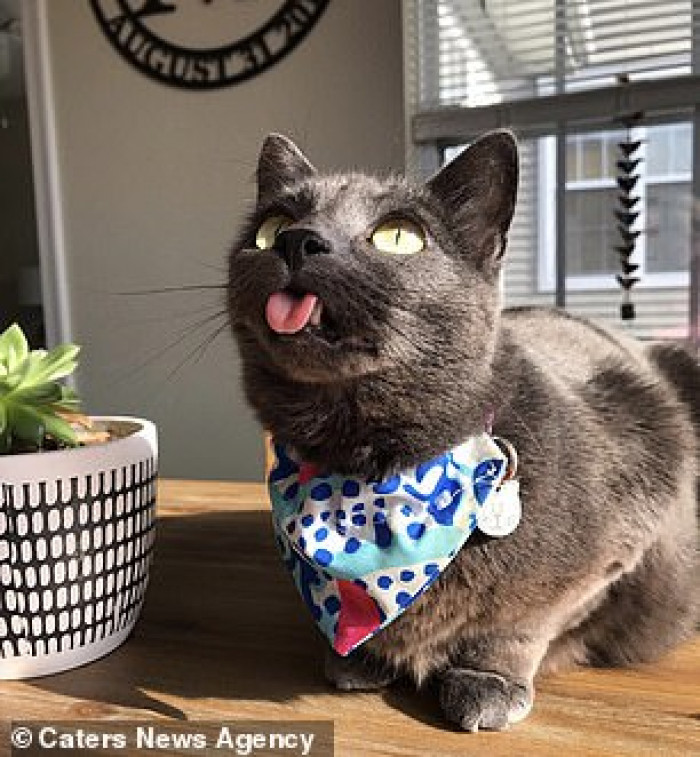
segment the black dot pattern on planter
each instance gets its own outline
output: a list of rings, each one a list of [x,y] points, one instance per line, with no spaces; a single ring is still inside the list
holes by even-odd
[[[0,541],[0,659],[22,656],[36,656],[69,651],[102,640],[132,625],[138,615],[144,598],[155,533],[156,463],[152,457],[138,463],[78,478],[20,485],[1,484]]]

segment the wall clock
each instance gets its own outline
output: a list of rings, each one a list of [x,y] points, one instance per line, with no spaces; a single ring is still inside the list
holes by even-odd
[[[279,61],[297,46],[320,18],[329,0],[172,0],[89,0],[102,31],[118,53],[141,72],[165,84],[192,90],[209,90],[239,83],[261,73]]]

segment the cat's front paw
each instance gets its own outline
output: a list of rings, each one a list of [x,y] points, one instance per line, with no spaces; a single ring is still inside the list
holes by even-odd
[[[342,691],[370,691],[385,687],[394,681],[397,676],[395,672],[378,661],[356,652],[347,657],[342,657],[331,651],[327,651],[325,659],[325,675],[328,681]]]
[[[455,668],[447,671],[442,678],[440,690],[440,701],[442,709],[447,719],[466,731],[475,732],[479,730],[502,730],[526,717],[531,709],[533,700],[533,690],[531,684],[524,681],[514,681],[500,675],[492,673]]]

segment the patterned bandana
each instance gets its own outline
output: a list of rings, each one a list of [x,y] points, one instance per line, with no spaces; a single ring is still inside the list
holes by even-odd
[[[285,563],[313,617],[337,653],[345,656],[399,616],[438,578],[476,528],[494,536],[504,536],[516,527],[521,513],[517,480],[505,480],[510,459],[489,434],[483,433],[430,461],[380,481],[326,474],[310,464],[297,461],[290,450],[275,444],[276,462],[268,478],[276,537]]]

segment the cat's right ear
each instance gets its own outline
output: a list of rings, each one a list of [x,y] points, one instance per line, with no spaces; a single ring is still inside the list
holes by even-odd
[[[264,142],[260,153],[257,170],[258,198],[259,202],[304,179],[314,175],[317,171],[294,143],[285,136],[273,133],[267,136]]]

